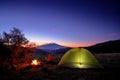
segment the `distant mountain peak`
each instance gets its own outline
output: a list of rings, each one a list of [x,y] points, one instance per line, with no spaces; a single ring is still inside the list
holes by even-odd
[[[64,46],[54,43],[49,43],[47,44],[41,45],[37,47],[36,48],[36,52],[39,52],[37,53],[41,52],[52,53],[56,54],[57,53],[63,53],[71,48],[69,47]]]
[[[65,48],[67,47],[54,43],[50,43],[42,45],[41,45],[36,48],[41,49],[51,49],[52,50],[61,48]]]
[[[55,43],[50,43],[42,45],[41,45],[37,47],[36,46],[36,50],[39,50],[37,51],[42,50],[49,53],[57,53],[63,51],[64,51],[70,48],[70,47],[63,46]]]
[[[40,46],[52,45],[57,45],[62,46],[56,43],[47,43]]]

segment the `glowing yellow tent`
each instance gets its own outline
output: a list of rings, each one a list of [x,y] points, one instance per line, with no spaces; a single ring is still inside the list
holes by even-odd
[[[102,67],[97,60],[93,55],[94,54],[90,54],[92,53],[87,50],[83,48],[75,48],[73,49],[72,49],[66,52],[61,59],[58,65],[63,66],[74,68],[102,68]]]

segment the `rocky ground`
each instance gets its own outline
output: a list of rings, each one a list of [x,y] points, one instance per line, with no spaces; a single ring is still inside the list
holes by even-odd
[[[95,55],[97,59],[101,62],[104,67],[103,69],[76,69],[61,67],[57,66],[57,63],[45,63],[41,65],[37,66],[28,66],[24,68],[17,70],[11,70],[1,69],[0,72],[0,80],[120,80],[120,75],[119,77],[120,69],[120,54],[117,54],[117,53],[113,55],[109,54],[105,55],[106,54],[101,54]]]
[[[37,68],[33,67],[35,68],[21,70],[19,71],[1,71],[0,78],[0,80],[118,80],[120,79],[119,76],[119,69],[111,69],[113,68],[109,69],[78,69],[62,68],[51,69],[45,68],[39,68],[35,67]]]

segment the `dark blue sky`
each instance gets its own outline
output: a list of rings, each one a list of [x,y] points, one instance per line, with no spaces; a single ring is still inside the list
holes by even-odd
[[[110,40],[120,39],[120,2],[117,1],[119,0],[0,0],[0,34],[4,31],[8,31],[13,28],[11,27],[16,27],[22,30],[25,35],[29,40],[33,42],[46,43],[53,42],[69,46],[85,46],[89,45]]]

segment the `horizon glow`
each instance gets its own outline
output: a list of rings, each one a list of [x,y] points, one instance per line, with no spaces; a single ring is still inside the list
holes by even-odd
[[[112,40],[120,39],[120,12],[119,10],[120,6],[118,2],[114,0],[106,1],[108,0],[92,0],[94,1],[86,0],[28,0],[15,0],[11,1],[7,0],[0,0],[0,34],[4,31],[8,32],[14,27],[18,28],[24,33],[26,38],[31,42],[34,42],[40,45],[47,43],[56,43],[67,46],[76,47],[85,46],[89,46],[98,43],[107,41]]]

